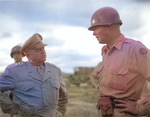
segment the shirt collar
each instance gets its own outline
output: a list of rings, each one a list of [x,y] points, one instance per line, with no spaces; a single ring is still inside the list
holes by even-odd
[[[123,34],[121,34],[119,38],[118,37],[118,41],[115,43],[114,47],[115,47],[120,50],[121,50],[123,42],[125,38]]]
[[[115,47],[120,50],[121,50],[123,42],[125,38],[123,34],[121,34],[117,41],[114,45],[113,47]],[[102,49],[102,54],[105,53],[105,54],[111,49],[107,46],[109,45],[105,45]]]
[[[45,63],[41,64],[43,65],[38,66],[34,66],[35,69],[40,68],[44,69],[45,67]]]

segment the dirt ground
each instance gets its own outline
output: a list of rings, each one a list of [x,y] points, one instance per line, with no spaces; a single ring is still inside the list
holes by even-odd
[[[65,117],[101,117],[99,116],[98,115],[97,110],[95,108],[95,104],[82,102],[69,102],[67,111]]]

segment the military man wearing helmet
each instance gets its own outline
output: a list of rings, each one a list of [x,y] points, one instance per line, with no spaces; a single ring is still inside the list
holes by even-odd
[[[120,30],[120,26],[123,24],[117,11],[117,10],[111,7],[103,7],[94,12],[91,19],[91,25],[89,28],[90,31],[93,31],[93,34],[97,39],[100,44],[106,44],[102,49],[102,61],[99,67],[100,71],[95,70],[96,74],[99,74],[99,71],[101,76],[99,84],[99,94],[100,98],[98,101],[97,107],[101,112],[102,115],[106,117],[112,116],[113,117],[136,117],[148,114],[146,113],[140,113],[145,109],[144,107],[144,103],[141,103],[141,107],[143,108],[136,108],[138,104],[138,100],[139,100],[142,92],[145,85],[145,83],[150,81],[150,54],[148,48],[145,47],[141,42],[133,40],[134,39],[127,38],[122,34]],[[135,104],[135,106],[125,105],[128,101],[133,102],[128,104]],[[129,108],[130,107],[129,111],[125,110]],[[139,113],[135,113],[136,110],[136,112],[141,112]]]
[[[19,64],[23,63],[22,58],[23,57],[21,53],[20,52],[21,46],[19,45],[14,46],[11,50],[11,53],[10,54],[11,58],[13,58],[15,63],[18,64]]]

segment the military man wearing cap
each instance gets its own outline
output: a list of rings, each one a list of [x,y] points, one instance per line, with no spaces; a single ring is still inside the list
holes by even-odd
[[[27,40],[23,45],[21,49],[21,51],[22,55],[27,57],[28,61],[16,66],[17,65],[12,65],[8,66],[0,78],[0,91],[12,90],[13,94],[13,101],[16,105],[20,105],[17,111],[14,112],[17,114],[17,117],[63,117],[66,111],[66,107],[68,100],[68,94],[63,80],[61,76],[61,72],[59,68],[54,65],[44,61],[46,61],[46,53],[44,47],[47,45],[42,42],[43,37],[40,34],[36,33]]]
[[[142,115],[135,114],[131,112],[124,112],[126,111],[121,112],[119,111],[123,109],[117,105],[119,103],[124,104],[120,102],[115,101],[119,99],[123,101],[129,101],[137,103],[137,101],[140,97],[144,86],[146,82],[146,81],[150,81],[150,54],[148,48],[145,47],[141,42],[133,40],[134,39],[127,38],[122,34],[120,30],[120,26],[122,25],[122,21],[120,19],[119,12],[118,14],[117,10],[111,7],[103,7],[94,12],[92,16],[91,21],[91,25],[89,28],[90,31],[93,31],[93,34],[97,39],[100,44],[106,44],[102,49],[102,62],[101,77],[102,77],[99,83],[99,94],[100,98],[98,101],[97,107],[101,112],[102,116],[109,117],[109,116],[114,117],[139,117]],[[132,107],[132,109],[134,108],[136,107]]]

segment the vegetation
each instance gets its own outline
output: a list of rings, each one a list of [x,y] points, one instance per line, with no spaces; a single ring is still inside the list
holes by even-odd
[[[98,89],[94,88],[90,80],[90,75],[93,70],[93,68],[85,68],[81,67],[73,74],[67,74],[63,73],[63,77],[65,81],[67,90],[68,92],[69,100],[67,108],[67,111],[65,117],[101,117],[100,113],[98,112],[96,108],[96,104],[98,100]]]
[[[67,108],[67,112],[65,117],[96,117],[100,117],[100,115],[98,116],[98,111],[97,113],[96,105],[98,98],[98,90],[94,88],[90,87],[87,85],[83,87],[81,85],[80,87],[73,85],[69,85],[71,86],[67,87],[68,92],[69,96],[69,100]]]
[[[72,85],[69,87],[67,87],[67,88],[69,95],[69,100],[72,101],[84,102],[91,103],[96,103],[98,99],[98,90],[94,88],[88,87],[90,86],[79,87]]]

